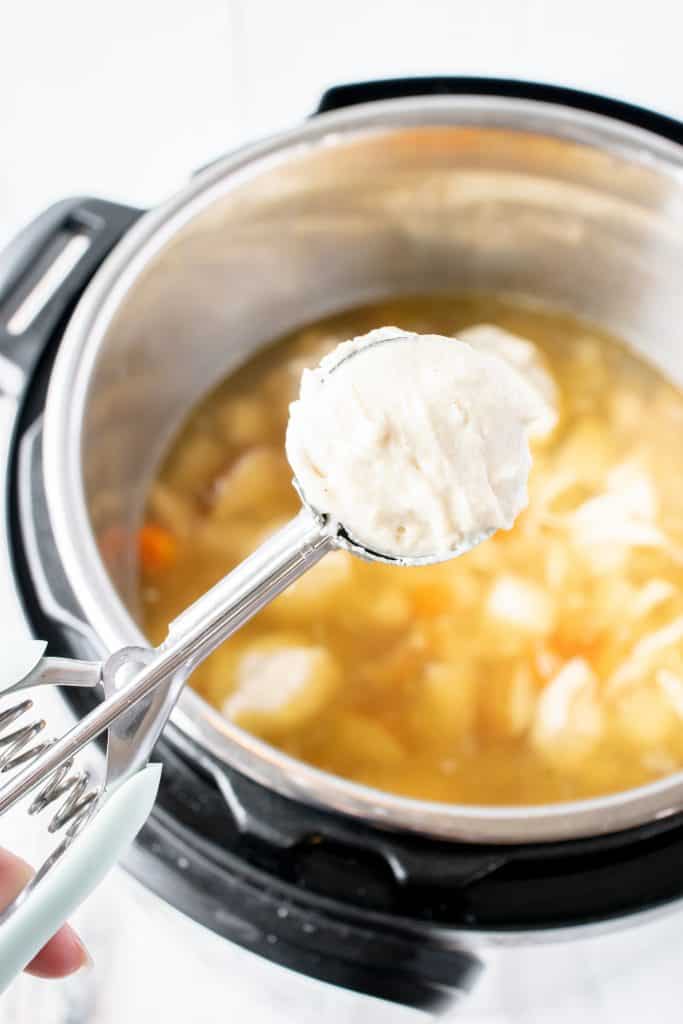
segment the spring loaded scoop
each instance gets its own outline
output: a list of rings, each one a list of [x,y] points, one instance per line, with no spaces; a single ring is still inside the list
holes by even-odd
[[[41,786],[29,812],[36,813],[69,791],[69,799],[49,825],[53,832],[67,827],[65,838],[17,900],[0,917],[0,991],[93,888],[142,826],[154,803],[161,769],[148,765],[149,757],[190,673],[223,642],[330,551],[341,547],[367,560],[419,566],[456,557],[488,537],[501,525],[508,526],[526,502],[526,481],[530,464],[526,432],[534,413],[533,395],[520,377],[500,361],[447,339],[407,335],[392,327],[342,346],[302,383],[302,399],[292,407],[287,443],[302,511],[170,624],[166,640],[156,648],[128,647],[116,652],[101,664],[44,658],[38,645],[24,664],[17,662],[0,695],[17,694],[50,683],[94,688],[104,698],[64,736],[25,750],[41,731],[41,722],[4,734],[30,706],[26,699],[0,716],[0,770],[17,772],[0,790],[0,815]],[[76,753],[106,730],[107,754],[104,780],[94,792],[88,792],[88,780],[69,775]],[[354,459],[361,486],[373,494],[357,527],[345,522],[334,502],[353,476]],[[497,424],[503,430],[497,451],[485,450]],[[379,494],[387,466],[394,473],[388,496]],[[465,475],[464,483],[451,473],[450,456]],[[346,435],[339,435],[340,419],[350,415]],[[454,448],[446,432],[462,433]],[[391,491],[397,480],[404,481],[401,495]],[[420,473],[420,461],[428,465],[428,474]],[[502,507],[513,499],[513,514]],[[466,469],[471,460],[484,464]],[[379,543],[374,545],[373,521]]]

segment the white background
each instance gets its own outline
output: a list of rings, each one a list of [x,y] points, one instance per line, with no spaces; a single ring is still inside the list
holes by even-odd
[[[0,0],[0,244],[47,204],[69,195],[88,194],[143,205],[155,204],[183,183],[189,172],[242,141],[288,126],[308,115],[327,86],[346,81],[415,74],[479,74],[544,80],[612,94],[683,118],[683,7],[679,0],[393,0],[343,0],[79,0]],[[1,1024],[149,1024],[219,1024],[226,1020],[256,1024],[308,1024],[315,1019],[361,1022],[353,1005],[334,992],[323,1007],[298,1012],[262,986],[253,958],[204,945],[200,931],[188,928],[182,937],[129,883],[114,875],[82,910],[78,923],[95,955],[96,969],[76,983],[58,986],[22,981],[0,1005]],[[664,1024],[678,1024],[683,1003],[683,927],[673,919],[660,934],[662,951],[642,961],[640,953],[655,933],[637,933],[622,944],[626,965],[610,980],[600,965],[604,943],[567,950],[557,983],[549,973],[543,1006],[534,1008],[525,994],[535,975],[549,971],[545,955],[525,955],[511,971],[492,968],[479,992],[457,1020],[515,1024],[639,1024],[649,1016]],[[494,1002],[509,1006],[507,1013],[492,1014]],[[380,1023],[374,1011],[365,1020]]]
[[[596,90],[683,115],[683,7],[679,0],[392,0],[242,0],[2,0],[0,16],[0,242],[47,203],[72,194],[92,194],[144,205],[157,202],[181,184],[185,174],[239,142],[295,123],[312,111],[324,87],[337,82],[407,74],[484,74],[539,79]]]

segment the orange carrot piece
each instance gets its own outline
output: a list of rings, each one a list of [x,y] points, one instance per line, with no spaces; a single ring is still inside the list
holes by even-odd
[[[177,543],[175,538],[169,530],[155,523],[147,523],[139,530],[138,542],[139,557],[143,572],[147,574],[154,574],[169,569],[175,561],[177,556]]]

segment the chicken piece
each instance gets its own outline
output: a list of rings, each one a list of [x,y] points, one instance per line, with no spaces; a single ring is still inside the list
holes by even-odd
[[[656,525],[658,506],[657,497],[651,478],[645,470],[630,462],[618,464],[608,473],[604,492],[582,503],[573,513],[570,524],[576,545],[597,546],[608,544],[619,544],[625,546],[663,546],[667,540]]]
[[[479,697],[479,725],[482,732],[487,736],[498,739],[513,739],[524,734],[531,724],[534,715],[537,693],[532,673],[528,666],[522,663],[508,673],[504,668],[481,685]]]
[[[469,662],[450,663],[435,661],[426,665],[412,701],[411,716],[414,728],[423,736],[437,740],[456,741],[470,734],[474,729],[477,707],[477,691],[475,677]]]
[[[230,520],[236,516],[248,514],[250,518],[262,520],[272,514],[272,509],[275,504],[279,508],[291,492],[292,511],[296,510],[298,504],[295,493],[291,485],[291,473],[281,453],[267,446],[259,446],[248,451],[239,458],[230,469],[218,482],[212,509],[212,518],[219,521]]]
[[[269,613],[278,618],[298,623],[306,623],[314,620],[322,614],[329,613],[335,602],[341,600],[344,592],[353,579],[353,556],[345,551],[339,550],[331,552],[282,593],[270,608]]]
[[[678,717],[683,721],[683,674],[678,674],[671,671],[667,668],[661,668],[656,675],[656,682],[661,691],[666,694],[668,701]]]
[[[537,751],[550,761],[559,766],[570,768],[585,759],[602,737],[604,729],[604,716],[597,695],[597,678],[587,662],[581,658],[573,658],[547,683],[538,700],[531,732],[532,743]]]
[[[635,597],[631,605],[631,615],[633,619],[645,618],[655,611],[660,609],[676,596],[677,590],[673,583],[665,579],[656,578],[648,581],[641,589]]]
[[[496,579],[491,588],[486,604],[486,614],[501,625],[530,634],[541,636],[549,634],[553,627],[555,616],[554,604],[550,596],[544,588],[530,580],[514,575],[505,575]]]
[[[604,487],[607,474],[614,464],[615,455],[614,438],[606,428],[604,422],[595,416],[586,415],[572,425],[572,429],[559,448],[555,460],[555,472],[549,473],[542,485],[543,490],[552,500],[552,511],[560,514],[566,510],[562,506],[562,495],[578,485],[596,490]]]
[[[201,494],[210,484],[215,475],[225,463],[226,454],[224,446],[216,439],[206,434],[194,432],[174,454],[165,475],[168,483],[173,490],[186,495],[196,496]]]
[[[666,744],[676,730],[680,730],[683,720],[683,683],[680,678],[664,669],[659,671],[654,679],[649,679],[619,694],[614,703],[615,727],[620,737],[642,751]]]
[[[243,728],[266,738],[278,737],[311,721],[331,699],[340,682],[340,669],[332,655],[324,648],[291,641],[288,637],[260,641],[248,647],[238,656],[234,672],[235,688],[223,704],[223,713]]]
[[[261,443],[266,440],[271,430],[271,420],[267,406],[261,398],[252,396],[233,397],[217,410],[216,417],[218,426],[228,443],[237,447],[246,447]]]
[[[574,568],[571,549],[564,540],[554,539],[547,539],[545,544],[539,551],[543,558],[544,581],[549,590],[553,591],[567,590],[573,575]]]
[[[404,590],[387,588],[374,595],[369,603],[368,614],[368,621],[380,629],[395,630],[407,627],[412,618],[412,608],[410,598]]]
[[[679,616],[656,631],[647,633],[637,642],[628,655],[609,678],[607,685],[607,694],[614,694],[647,677],[658,663],[662,665],[668,651],[679,652],[683,638],[683,616]]]
[[[346,630],[361,635],[366,634],[372,648],[380,634],[403,632],[407,633],[416,621],[410,591],[403,585],[404,579],[383,581],[381,570],[376,574],[372,571],[376,567],[362,564],[357,558],[352,562],[353,572],[353,586],[342,594],[345,603],[333,606],[335,621]]]
[[[563,525],[569,528],[569,536],[577,555],[595,575],[615,573],[624,570],[636,551],[642,549],[665,549],[668,540],[657,524],[658,500],[650,475],[634,460],[618,464],[608,472],[600,491],[583,500],[564,516]]]
[[[676,588],[669,581],[659,578],[653,578],[639,588],[622,578],[615,576],[596,582],[588,609],[592,623],[600,628],[601,635],[599,648],[595,652],[594,666],[600,677],[608,680],[607,691],[612,692],[621,685],[619,680],[620,675],[627,683],[629,674],[623,671],[640,639],[653,634],[670,621],[675,609],[677,594]],[[634,680],[639,670],[631,675]],[[618,673],[617,682],[613,679]]]

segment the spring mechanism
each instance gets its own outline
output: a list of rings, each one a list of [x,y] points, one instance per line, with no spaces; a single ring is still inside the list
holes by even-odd
[[[75,759],[71,758],[53,772],[33,800],[28,809],[29,815],[36,815],[66,795],[65,800],[53,816],[48,827],[49,833],[55,833],[68,825],[68,836],[72,838],[91,815],[99,795],[99,789],[90,788],[90,777],[87,771],[72,771]],[[11,732],[6,731],[31,711],[34,705],[32,699],[26,699],[0,713],[0,774],[9,772],[32,761],[51,746],[54,741],[46,740],[33,744],[46,728],[46,720],[40,719],[19,726]]]

